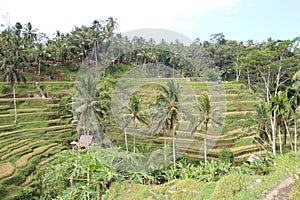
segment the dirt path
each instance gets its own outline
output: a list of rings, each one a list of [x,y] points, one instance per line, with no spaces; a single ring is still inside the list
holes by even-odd
[[[294,182],[294,181],[290,176],[282,181],[275,187],[267,193],[263,200],[288,200],[290,196],[290,193],[292,189]]]

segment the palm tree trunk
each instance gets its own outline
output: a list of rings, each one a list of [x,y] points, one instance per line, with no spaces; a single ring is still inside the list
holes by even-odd
[[[134,128],[133,141],[133,152],[136,153],[136,136],[137,126],[135,122],[134,124]]]
[[[172,75],[174,79],[175,73],[175,58],[174,56],[173,64],[173,68],[172,72],[173,74]]]
[[[172,135],[172,139],[173,153],[173,164],[175,170],[176,168],[176,154],[175,150],[176,152],[175,143],[175,130],[176,130],[173,126]]]
[[[128,145],[127,134],[126,127],[124,127],[124,133],[125,141],[126,151],[128,151]]]
[[[281,129],[280,124],[278,127],[278,133],[279,137],[278,135],[279,139],[279,143],[280,153],[281,155],[283,153],[282,148],[282,142]]]
[[[97,45],[96,43],[94,47],[95,49],[95,67],[99,66],[98,65],[97,52]]]
[[[17,113],[16,102],[15,85],[13,85],[13,92],[14,106],[14,115],[15,119],[14,120],[14,124],[17,124]]]
[[[41,62],[39,58],[38,63],[38,75],[40,75],[40,70],[41,72],[40,68],[41,70]]]
[[[109,116],[109,125],[110,129],[109,127],[110,133],[110,146],[112,143],[112,128],[111,130],[112,125],[111,118],[111,113]]]
[[[287,131],[288,130],[284,129],[284,136],[283,145],[286,145],[287,135]]]
[[[290,140],[291,152],[293,150],[293,146],[292,141],[291,134],[289,130],[289,128],[287,124],[286,120],[284,120],[284,125],[285,123],[286,131],[288,132],[289,140]]]
[[[206,122],[206,126],[204,138],[204,156],[205,166],[207,163],[207,134],[208,126]]]
[[[294,151],[297,152],[297,120],[296,113],[294,113],[294,124],[295,122],[294,129]]]
[[[251,85],[250,76],[249,69],[247,66],[247,79],[248,87],[249,91],[251,89]]]
[[[271,116],[270,122],[271,120],[272,135],[272,148],[274,157],[276,157],[276,111],[274,111],[274,116],[273,120]]]
[[[167,149],[166,145],[167,147],[166,142],[166,128],[165,125],[163,129],[164,141],[164,158],[166,162],[167,158],[167,152],[166,147]]]

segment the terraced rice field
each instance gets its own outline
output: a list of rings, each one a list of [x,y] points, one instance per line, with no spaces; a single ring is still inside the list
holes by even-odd
[[[14,112],[11,98],[0,98],[0,143],[0,189],[1,199],[14,199],[19,193],[24,186],[34,186],[35,182],[35,177],[37,176],[36,169],[40,168],[53,160],[53,155],[64,150],[68,149],[67,142],[77,137],[76,136],[74,127],[61,122],[58,115],[58,104],[50,98],[43,99],[37,98],[17,98],[18,124],[16,125],[13,124]]]
[[[38,174],[35,171],[53,160],[53,155],[59,152],[69,149],[68,142],[77,138],[75,128],[65,123],[62,123],[58,114],[58,101],[61,97],[61,92],[69,95],[72,91],[73,83],[59,82],[45,82],[44,85],[48,90],[48,96],[52,96],[55,98],[29,98],[27,97],[17,98],[18,114],[18,124],[14,126],[13,121],[14,120],[13,99],[8,97],[0,98],[0,191],[1,199],[13,199],[25,185],[34,187],[37,183],[35,178]],[[260,102],[258,98],[242,84],[230,83],[224,85],[225,89],[226,107],[225,120],[219,135],[211,134],[207,135],[207,145],[210,149],[208,153],[208,159],[218,159],[218,154],[223,147],[229,148],[234,153],[237,164],[247,159],[250,154],[264,154],[267,152],[259,146],[252,142],[256,132],[251,131],[250,127],[256,125],[250,120],[255,111],[253,105]],[[176,141],[177,152],[186,152],[190,158],[196,161],[203,158],[203,146],[204,130],[200,130],[195,133],[193,137],[188,133],[184,131],[178,131],[178,137]],[[159,147],[163,147],[164,139],[161,133],[152,137],[138,133],[136,140],[138,148],[143,148],[150,151]],[[119,127],[114,123],[109,129],[108,137],[111,132],[111,136],[115,145],[124,147],[124,135]],[[213,90],[214,85],[200,82],[190,82],[189,84],[197,96],[208,90]],[[146,89],[140,93],[141,97],[148,100],[156,96],[151,89]],[[129,126],[127,130],[129,146],[132,150],[133,138],[133,127]],[[23,86],[16,92],[23,93],[29,89],[36,89],[31,86]],[[216,99],[215,105],[218,106],[218,93],[211,97]],[[172,137],[167,138],[168,144],[171,144]],[[182,127],[186,126],[183,120]]]

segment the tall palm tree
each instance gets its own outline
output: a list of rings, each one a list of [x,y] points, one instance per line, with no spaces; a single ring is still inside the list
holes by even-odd
[[[33,30],[32,25],[29,21],[27,24],[25,24],[23,35],[23,38],[25,43],[27,54],[27,65],[30,69],[31,55],[33,51],[34,43],[37,39],[37,33],[38,29],[34,29]]]
[[[204,155],[205,165],[207,162],[207,142],[208,124],[211,123],[215,126],[217,125],[221,125],[220,119],[219,112],[218,108],[213,109],[213,107],[209,95],[206,93],[204,94],[198,98],[198,105],[194,106],[198,109],[200,116],[198,122],[192,131],[193,134],[203,123],[205,127],[204,142]]]
[[[4,48],[2,49],[3,53],[3,58],[1,62],[1,70],[4,70],[4,74],[2,76],[2,81],[7,81],[11,86],[13,90],[14,108],[14,124],[18,123],[17,122],[17,118],[16,97],[16,83],[20,83],[21,81],[26,82],[26,81],[25,77],[21,74],[20,70],[22,69],[22,63],[23,59],[22,57],[23,45],[21,36],[21,32],[22,26],[18,21],[13,29],[8,28],[3,34],[4,39],[5,37],[5,42],[3,46]]]
[[[268,118],[268,106],[266,102],[262,102],[254,105],[255,110],[255,113],[252,117],[251,115],[251,119],[254,123],[255,125],[255,130],[257,134],[257,136],[253,140],[263,147],[263,148],[265,147],[261,145],[262,143],[266,142],[267,144],[272,142],[272,138],[269,130],[270,128],[270,126]]]
[[[75,37],[76,35],[76,40],[78,43],[78,45],[81,51],[80,56],[81,54],[81,59],[82,63],[84,62],[84,58],[87,56],[90,46],[89,48],[90,40],[87,33],[80,29],[78,29],[78,32],[77,30]]]
[[[166,86],[159,85],[161,86],[158,89],[160,94],[158,96],[156,101],[157,105],[161,108],[161,112],[163,116],[160,123],[158,124],[163,124],[168,126],[168,128],[171,132],[172,136],[172,142],[173,160],[174,170],[176,167],[176,151],[175,142],[176,130],[180,117],[180,113],[181,111],[179,103],[180,93],[180,87],[179,83],[175,84],[174,80],[170,80],[172,81],[167,82]]]
[[[16,83],[20,83],[21,81],[26,82],[26,81],[25,77],[21,74],[19,69],[13,64],[14,65],[10,65],[6,66],[4,74],[2,76],[2,81],[6,81],[9,82],[13,90],[14,109],[14,124],[18,123],[17,122],[17,116],[16,99]],[[2,70],[2,67],[1,68]]]
[[[112,18],[114,17],[109,17],[106,21],[106,28],[105,26],[107,33],[108,31],[108,35],[106,36],[111,37],[113,35],[113,31],[117,28],[118,24],[116,20],[117,19]]]
[[[281,130],[281,126],[284,116],[286,113],[286,105],[288,104],[287,99],[284,95],[282,91],[280,91],[275,95],[277,96],[273,96],[270,100],[271,101],[270,108],[272,112],[272,113],[276,113],[275,126],[277,126],[278,135],[280,152],[282,155],[282,143]],[[274,142],[274,137],[273,140]],[[275,136],[276,138],[276,135]]]
[[[40,75],[41,71],[41,64],[44,60],[47,55],[46,50],[46,49],[43,43],[38,42],[37,44],[36,42],[35,48],[36,46],[35,51],[35,56],[34,54],[35,59],[38,64],[38,73],[36,74]]]
[[[284,102],[285,104],[283,108],[284,110],[281,111],[282,115],[282,120],[284,128],[285,126],[284,133],[284,139],[283,144],[286,145],[287,137],[287,132],[289,137],[290,142],[291,150],[293,150],[293,143],[290,131],[289,122],[292,118],[293,120],[293,108],[292,103],[288,97],[288,92],[290,88],[288,88],[288,89],[284,94],[285,101]]]
[[[129,102],[129,106],[124,108],[126,111],[126,113],[129,113],[128,117],[130,117],[134,125],[133,144],[133,151],[135,154],[136,150],[136,136],[138,124],[140,123],[148,125],[148,119],[144,111],[142,110],[141,109],[141,103],[140,99],[138,99],[136,95],[133,95],[130,100]]]
[[[158,104],[161,102],[157,102],[154,104],[149,106],[154,107],[155,110],[156,108],[156,112],[152,113],[151,119],[155,121],[155,120],[160,119],[157,121],[157,125],[154,127],[152,135],[157,133],[160,132],[161,129],[163,129],[164,147],[164,159],[166,162],[167,158],[167,148],[166,135],[166,131],[169,130],[170,124],[170,122],[168,116],[168,112],[166,112],[164,107],[162,107],[162,105]]]
[[[88,35],[90,39],[89,41],[91,44],[89,45],[93,48],[95,60],[95,67],[99,66],[98,65],[98,51],[97,51],[99,47],[99,43],[103,40],[104,36],[104,34],[101,30],[95,29],[91,29],[91,27],[88,31]]]
[[[98,104],[97,97],[98,94],[97,89],[97,80],[95,76],[93,74],[87,75],[83,75],[78,77],[74,86],[74,94],[72,100],[72,104],[74,111],[75,115],[77,115],[79,120],[78,126],[84,130],[84,134],[89,134],[91,130],[97,130],[99,126],[100,114],[100,110],[98,110],[97,105]]]
[[[294,150],[296,153],[297,149],[297,110],[300,106],[300,93],[299,95],[300,89],[300,71],[298,71],[293,75],[292,80],[292,87],[287,90],[287,97],[291,106],[293,116],[294,124]]]

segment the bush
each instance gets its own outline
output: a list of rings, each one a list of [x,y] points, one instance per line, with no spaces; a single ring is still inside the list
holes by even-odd
[[[30,200],[36,199],[40,199],[38,194],[35,194],[35,192],[32,188],[28,187],[23,187],[19,192],[16,198],[15,199],[23,200],[32,199]]]
[[[219,160],[227,163],[233,164],[234,162],[234,154],[230,149],[226,148],[222,148],[222,150],[220,152],[218,158],[219,156]]]
[[[204,75],[208,78],[209,78],[210,81],[217,81],[219,79],[219,75],[217,71],[213,69],[208,68],[208,70],[207,68],[204,72]]]
[[[73,72],[77,72],[79,70],[80,66],[81,65],[75,64],[70,64],[68,67],[69,70]]]
[[[13,184],[17,185],[21,185],[25,180],[25,175],[21,173],[17,172],[12,176],[12,177],[5,180],[4,179],[4,184],[9,185]]]
[[[255,159],[251,162],[245,162],[238,168],[238,172],[241,174],[256,175],[265,175],[269,174],[273,169],[274,171],[274,162],[272,157],[271,157],[267,154],[266,158],[261,158]]]

